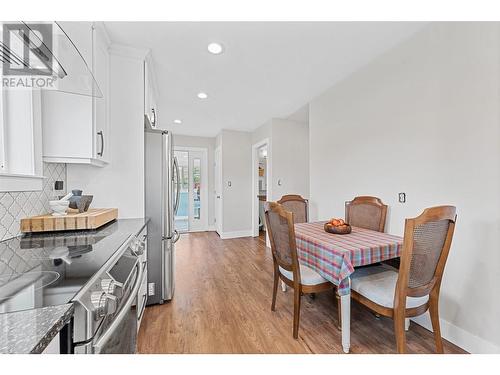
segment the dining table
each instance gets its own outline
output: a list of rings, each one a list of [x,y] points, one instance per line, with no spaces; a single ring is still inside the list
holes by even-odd
[[[342,346],[344,352],[349,354],[350,346],[350,322],[351,300],[350,294],[351,282],[351,277],[356,271],[356,267],[364,266],[399,257],[402,250],[403,238],[398,236],[353,226],[350,234],[332,234],[324,230],[325,220],[320,222],[298,223],[294,225],[297,251],[300,263],[309,267],[317,272],[324,278],[334,284],[340,297],[341,309],[341,324]]]

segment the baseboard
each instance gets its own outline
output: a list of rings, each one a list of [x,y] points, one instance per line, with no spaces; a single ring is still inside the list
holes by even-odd
[[[443,338],[449,341],[470,353],[477,354],[500,354],[500,346],[485,340],[445,320],[441,319],[440,322],[441,334]],[[411,319],[411,320],[432,332],[432,327],[429,314],[427,313],[420,316]]]
[[[253,235],[253,231],[251,230],[246,230],[242,231],[224,232],[223,232],[219,234],[221,239],[228,239],[246,237],[252,237]]]
[[[208,227],[208,231],[216,231],[216,229],[214,225],[209,225]]]

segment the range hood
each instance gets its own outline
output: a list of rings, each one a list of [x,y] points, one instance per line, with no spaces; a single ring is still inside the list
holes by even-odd
[[[89,66],[91,62],[86,62],[78,49],[62,28],[57,22],[18,22],[1,22],[2,31],[0,37],[0,61],[2,65],[2,81],[4,90],[6,84],[22,86],[24,82],[31,83],[32,87],[100,98],[102,94]]]

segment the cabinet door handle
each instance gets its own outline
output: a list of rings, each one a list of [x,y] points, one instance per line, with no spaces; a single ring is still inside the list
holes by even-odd
[[[155,108],[151,108],[152,115],[151,122],[154,128],[156,125],[156,117]]]
[[[101,151],[97,153],[97,155],[102,157],[103,156],[104,148],[104,138],[103,131],[100,131],[96,134],[100,135],[101,139]]]

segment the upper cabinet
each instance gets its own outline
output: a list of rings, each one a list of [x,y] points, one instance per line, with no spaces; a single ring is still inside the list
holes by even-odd
[[[154,76],[154,72],[152,66],[152,62],[148,56],[145,60],[144,65],[144,112],[146,117],[149,121],[152,127],[155,128],[158,126],[158,113],[157,102],[158,102]]]
[[[92,91],[102,93],[101,97],[94,97],[74,94],[57,91],[43,91],[41,97],[43,137],[43,161],[48,162],[55,162],[85,164],[103,167],[109,163],[110,118],[109,113],[109,57],[108,48],[109,44],[106,33],[102,24],[90,22],[61,22],[60,25],[79,51],[91,71],[98,86]]]
[[[9,191],[36,191],[42,189],[43,179],[41,153],[42,144],[41,140],[40,101],[40,90],[17,90],[0,90],[0,192]]]

